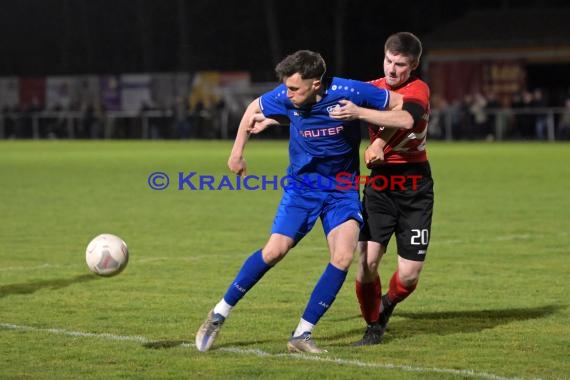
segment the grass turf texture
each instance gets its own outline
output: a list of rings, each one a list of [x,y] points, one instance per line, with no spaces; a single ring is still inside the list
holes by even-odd
[[[416,293],[397,308],[382,346],[355,348],[350,345],[361,337],[364,327],[353,291],[354,266],[333,306],[314,330],[314,339],[330,352],[318,358],[285,354],[286,339],[297,323],[314,284],[329,260],[320,224],[245,297],[228,320],[211,352],[203,354],[193,347],[194,334],[211,307],[218,301],[246,257],[266,241],[281,191],[206,191],[177,190],[177,172],[213,175],[217,181],[224,175],[231,142],[73,142],[0,142],[0,358],[0,379],[142,378],[346,378],[352,379],[567,378],[570,373],[569,283],[570,144],[534,144],[430,143],[429,152],[436,185],[436,204],[429,257]],[[84,248],[91,238],[103,231],[118,234],[129,244],[131,257],[128,268],[116,278],[101,278],[89,273],[84,262]],[[286,142],[250,141],[247,151],[250,175],[284,175],[287,159]],[[160,192],[149,189],[147,177],[157,170],[170,175],[171,187]],[[385,285],[396,266],[395,243],[390,245],[381,274]]]

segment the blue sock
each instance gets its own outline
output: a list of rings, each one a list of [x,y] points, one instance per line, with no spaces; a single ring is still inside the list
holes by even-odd
[[[256,284],[271,267],[263,261],[261,250],[258,250],[248,257],[232,283],[229,287],[224,296],[224,300],[231,306],[235,306],[240,299],[244,297],[247,292]]]
[[[347,272],[340,270],[329,263],[321,277],[315,286],[302,317],[305,320],[315,325],[333,303],[345,280],[347,275]]]

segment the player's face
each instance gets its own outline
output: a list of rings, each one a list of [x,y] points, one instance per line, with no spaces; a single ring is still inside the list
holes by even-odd
[[[386,50],[383,64],[384,72],[387,84],[393,87],[398,87],[409,79],[412,71],[417,67],[417,63],[411,62],[408,56],[392,53]]]
[[[284,78],[283,82],[287,88],[287,96],[295,107],[298,108],[308,104],[316,102],[316,98],[321,84],[320,80],[310,79],[303,79],[299,73],[296,73],[292,75]]]

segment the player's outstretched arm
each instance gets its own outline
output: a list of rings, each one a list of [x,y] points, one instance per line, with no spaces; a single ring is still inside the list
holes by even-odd
[[[249,104],[244,113],[240,122],[234,143],[228,162],[228,167],[233,173],[244,176],[247,175],[247,168],[245,159],[243,157],[244,150],[249,137],[249,132],[252,128],[252,123],[254,123],[254,115],[261,112],[258,97]]]
[[[360,107],[348,100],[340,100],[341,106],[334,109],[330,114],[331,117],[341,120],[361,120],[377,126],[381,126],[390,128],[407,129],[412,129],[414,121],[409,112],[402,110],[403,104],[403,95],[390,91],[390,102],[388,106],[388,110],[379,110]]]

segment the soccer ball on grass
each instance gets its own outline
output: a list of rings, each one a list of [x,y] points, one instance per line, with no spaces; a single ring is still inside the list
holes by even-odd
[[[111,234],[100,234],[91,240],[86,249],[86,262],[91,272],[101,276],[108,277],[119,274],[127,266],[129,255],[127,245],[122,239],[115,235]]]

